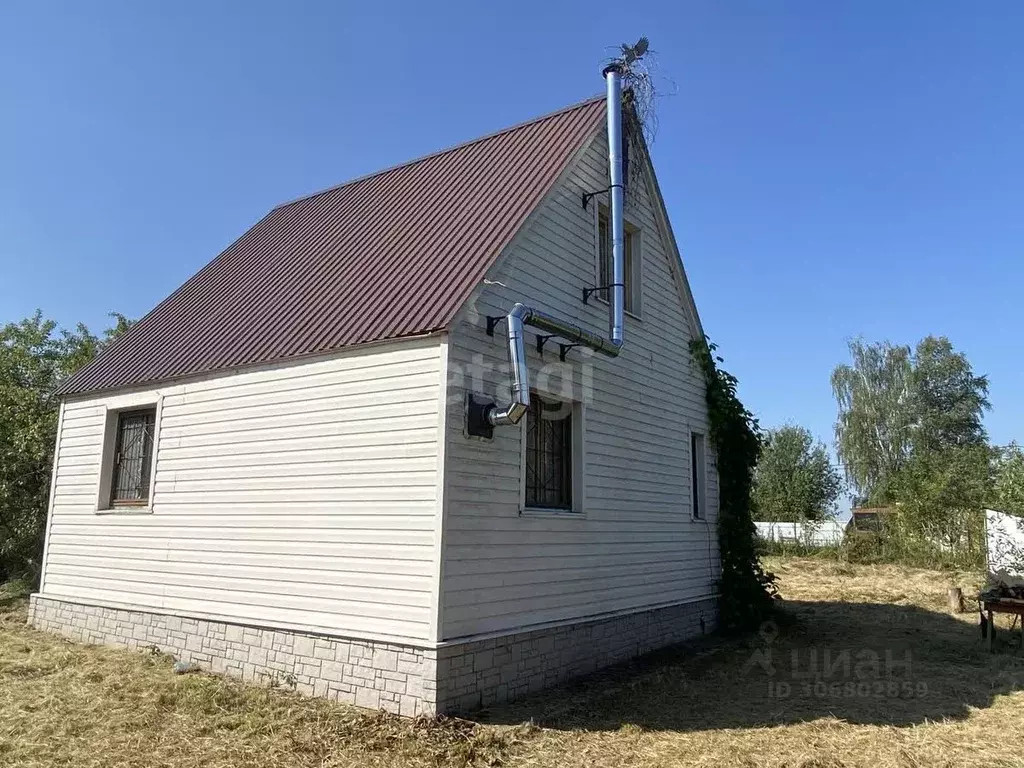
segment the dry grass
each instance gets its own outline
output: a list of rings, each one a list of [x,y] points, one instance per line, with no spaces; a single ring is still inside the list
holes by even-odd
[[[946,594],[949,587],[962,587],[965,598],[973,598],[982,587],[983,577],[981,573],[958,571],[940,571],[894,565],[862,565],[817,558],[775,558],[766,558],[765,565],[778,576],[783,587],[783,597],[788,600],[830,602],[875,603],[912,606],[942,613],[946,611]],[[976,616],[966,614],[961,617],[973,622]]]
[[[944,612],[946,588],[959,584],[968,595],[977,585],[976,576],[887,566],[858,566],[818,560],[771,560],[780,580],[789,620],[757,637],[664,653],[641,663],[480,715],[476,722],[452,719],[410,722],[205,675],[173,676],[168,657],[71,644],[24,627],[24,602],[0,597],[0,765],[149,766],[468,766],[721,766],[835,768],[842,766],[1007,766],[1024,764],[1024,661],[1012,647],[990,656],[980,642],[974,614],[952,617]],[[834,657],[843,650],[911,658],[910,668],[898,667],[896,681],[911,686],[894,692],[857,691],[856,679],[838,670],[827,680],[841,685],[817,690],[793,674],[792,659],[796,653],[798,674],[806,672],[813,652],[821,665],[826,649]],[[755,662],[771,650],[772,674]],[[792,688],[788,696],[771,695],[786,681]]]

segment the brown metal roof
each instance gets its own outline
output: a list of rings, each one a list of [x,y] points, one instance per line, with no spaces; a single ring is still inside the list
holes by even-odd
[[[599,97],[497,133],[277,207],[138,322],[129,332],[61,386],[60,394],[74,394],[163,381],[199,373],[326,352],[363,343],[417,335],[445,329],[485,273],[580,148],[601,123],[605,99]]]

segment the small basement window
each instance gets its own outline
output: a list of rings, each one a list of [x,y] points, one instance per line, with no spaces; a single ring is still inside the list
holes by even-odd
[[[148,408],[121,412],[117,414],[115,445],[110,477],[110,508],[146,506],[149,502],[151,471],[152,473],[153,440],[156,418],[156,408]]]
[[[543,397],[535,392],[531,392],[530,405],[526,416],[525,439],[525,508],[572,511],[574,502],[573,492],[574,478],[574,436],[573,403]]]
[[[640,238],[639,229],[624,221],[624,310],[636,316],[640,315],[640,271],[639,244]],[[601,207],[598,211],[597,235],[598,243],[598,286],[610,286],[613,281],[612,237],[610,219],[607,209]],[[596,293],[601,299],[608,301],[610,297],[610,290],[606,288]]]
[[[691,432],[690,439],[691,474],[691,514],[694,519],[704,519],[706,515],[706,457],[705,438],[703,434]]]

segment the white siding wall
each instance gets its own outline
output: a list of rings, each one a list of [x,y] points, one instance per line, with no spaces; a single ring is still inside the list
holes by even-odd
[[[152,514],[96,514],[105,409],[124,405],[125,396],[101,396],[70,400],[64,407],[42,594],[196,615],[353,635],[428,640],[433,636],[438,500],[438,434],[441,344],[436,338],[377,346],[333,358],[226,375],[147,390],[163,397],[155,456],[155,485]]]
[[[689,355],[688,342],[695,329],[672,270],[672,248],[659,230],[651,191],[643,184],[631,188],[626,218],[642,230],[642,320],[627,316],[625,350],[613,361],[577,348],[570,353],[571,368],[559,367],[557,345],[549,344],[542,362],[534,350],[532,329],[528,329],[532,386],[558,391],[570,376],[575,397],[585,402],[585,496],[583,516],[520,516],[520,427],[497,428],[492,442],[464,437],[462,398],[466,387],[508,401],[508,373],[503,324],[492,339],[485,334],[485,315],[502,315],[518,300],[600,331],[607,328],[607,305],[593,300],[588,307],[581,302],[581,289],[596,282],[594,207],[607,196],[598,196],[585,211],[581,205],[581,192],[607,187],[606,140],[600,136],[524,228],[489,276],[508,287],[486,286],[463,312],[450,337],[443,597],[443,637],[448,639],[714,595],[717,575],[717,477],[709,445],[707,517],[703,522],[690,519],[689,429],[707,433],[703,382]]]

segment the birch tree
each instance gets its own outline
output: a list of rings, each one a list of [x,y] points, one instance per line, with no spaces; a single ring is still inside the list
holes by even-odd
[[[890,483],[910,455],[914,417],[912,405],[912,368],[910,348],[885,342],[869,344],[862,339],[849,341],[851,363],[838,365],[832,373],[831,383],[839,408],[835,431],[837,454],[843,466],[847,480],[860,499],[874,503],[887,503],[891,494]]]

